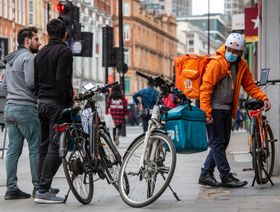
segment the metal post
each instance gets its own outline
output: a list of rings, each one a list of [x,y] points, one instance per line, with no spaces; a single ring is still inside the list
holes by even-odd
[[[210,55],[210,0],[208,0],[208,55]]]
[[[119,50],[118,54],[120,54],[119,57],[120,61],[118,61],[119,63],[119,69],[120,81],[120,85],[123,91],[124,96],[125,95],[125,91],[124,74],[124,57],[123,40],[123,13],[122,8],[123,10],[122,1],[123,0],[118,0],[119,10],[119,18],[118,16],[119,24]],[[126,126],[124,121],[122,129],[122,136],[126,136]]]

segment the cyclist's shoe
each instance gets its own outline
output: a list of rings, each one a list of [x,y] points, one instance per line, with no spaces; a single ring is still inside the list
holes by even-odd
[[[50,187],[49,192],[54,194],[58,194],[60,190],[57,188],[51,188]],[[35,197],[36,192],[40,189],[37,188],[34,188],[32,193],[32,197]]]
[[[40,193],[40,191],[37,191],[35,195],[35,200],[33,200],[37,203],[54,204],[64,203],[64,198],[58,197],[57,198],[56,194],[49,192],[49,191],[44,193]]]
[[[236,173],[232,173],[230,172],[229,174],[232,179],[233,180],[237,182],[241,181],[234,176],[238,176],[237,175]]]
[[[217,187],[221,185],[220,184],[215,178],[213,173],[208,173],[204,174],[200,174],[199,181],[198,183],[202,185]]]
[[[222,178],[221,184],[223,187],[234,188],[239,188],[244,186],[247,185],[247,181],[241,181],[238,179],[234,177],[232,173],[228,173],[225,177]]]
[[[14,191],[7,191],[5,194],[4,199],[7,200],[23,199],[26,199],[31,197],[31,195],[24,192],[19,189],[18,189]]]

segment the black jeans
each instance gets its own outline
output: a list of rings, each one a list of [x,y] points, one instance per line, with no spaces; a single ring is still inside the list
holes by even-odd
[[[143,131],[146,132],[148,128],[148,123],[151,117],[151,115],[145,115],[141,117],[142,119]]]
[[[214,122],[208,125],[207,126],[208,144],[209,142],[210,151],[205,161],[204,166],[201,170],[201,174],[212,173],[214,172],[215,166],[217,166],[217,168],[220,173],[220,179],[227,175],[230,171],[230,167],[227,160],[226,153],[226,149],[229,143],[231,131],[231,126],[232,122],[231,115],[231,111],[227,110],[217,110],[213,109],[212,114]]]
[[[114,128],[113,129],[113,139],[115,140],[116,135],[119,137],[121,134],[122,128],[122,124],[119,125]]]
[[[61,163],[61,159],[58,152],[59,148],[59,141],[54,139],[54,132],[53,127],[56,122],[62,122],[63,120],[58,119],[59,114],[66,106],[55,104],[46,104],[40,103],[38,108],[39,112],[39,116],[41,125],[41,141],[39,149],[39,162],[38,166],[39,188],[40,192],[44,192],[48,191],[51,185],[53,179]]]

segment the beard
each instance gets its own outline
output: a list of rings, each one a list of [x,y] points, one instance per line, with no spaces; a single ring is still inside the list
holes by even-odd
[[[39,49],[39,45],[35,45],[37,46],[31,44],[29,48],[30,50],[33,54],[38,53]]]
[[[37,48],[30,48],[30,50],[33,54],[38,53],[39,49]]]

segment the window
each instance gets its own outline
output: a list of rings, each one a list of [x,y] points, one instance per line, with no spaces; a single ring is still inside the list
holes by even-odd
[[[125,95],[129,95],[130,93],[130,78],[129,77],[125,77],[125,83],[124,81],[125,85]]]
[[[194,42],[193,40],[189,40],[189,45],[192,46],[193,46]]]
[[[129,5],[130,7],[129,2],[124,2],[124,8],[123,15],[125,16],[129,16],[130,14],[130,10]]]
[[[129,24],[124,24],[124,35],[123,36],[124,40],[128,40],[129,38],[129,28],[130,30]]]
[[[28,3],[28,24],[30,25],[34,25],[34,4],[33,0],[29,0]]]
[[[206,42],[203,42],[202,44],[202,48],[205,49],[206,49]]]
[[[129,50],[128,49],[124,49],[124,61],[129,67]]]
[[[9,19],[12,20],[13,20],[13,0],[9,0],[9,6],[8,4],[9,10]]]
[[[20,23],[23,25],[26,25],[26,16],[25,18],[26,14],[25,12],[26,8],[26,3],[24,0],[22,3],[21,18],[20,17],[21,21]]]
[[[2,0],[0,0],[0,16],[2,16],[2,11],[3,7],[2,3],[3,5]]]
[[[8,8],[7,1],[9,0],[3,0],[4,2],[4,18],[7,18],[8,14]]]

